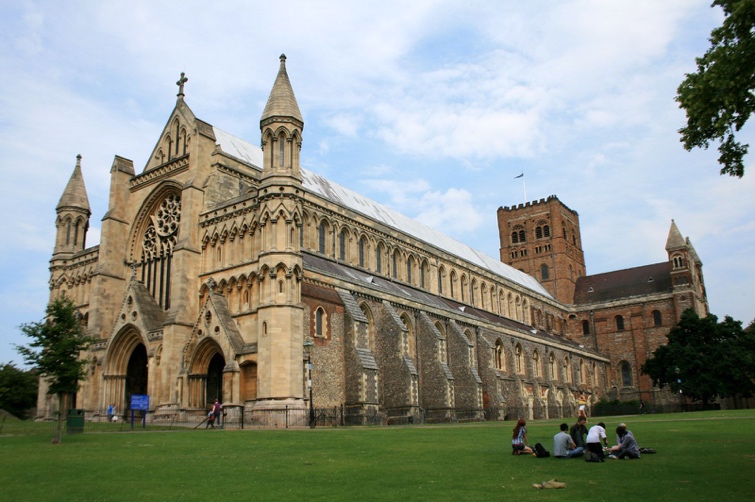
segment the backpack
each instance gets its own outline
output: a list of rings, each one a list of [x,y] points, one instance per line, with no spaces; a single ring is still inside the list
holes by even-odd
[[[534,447],[535,453],[536,458],[541,458],[550,457],[550,452],[545,449],[541,443],[536,443]]]

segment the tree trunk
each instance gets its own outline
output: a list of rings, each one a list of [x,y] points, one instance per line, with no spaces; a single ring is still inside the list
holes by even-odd
[[[64,393],[58,393],[58,417],[56,431],[55,435],[52,441],[52,444],[60,444],[62,439],[63,412],[64,410]]]

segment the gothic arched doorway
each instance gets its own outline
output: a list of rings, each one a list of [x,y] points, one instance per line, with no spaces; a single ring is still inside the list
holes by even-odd
[[[127,364],[125,386],[125,408],[130,410],[131,396],[135,394],[140,395],[144,395],[148,394],[148,359],[146,347],[140,343],[133,350]]]
[[[225,361],[223,357],[220,353],[215,353],[211,359],[207,370],[206,389],[206,403],[213,403],[215,399],[217,399],[222,402],[223,400],[223,370],[225,366]]]
[[[198,344],[193,354],[189,379],[189,407],[206,408],[216,400],[223,401],[223,373],[226,363],[221,347],[212,339],[206,338]]]

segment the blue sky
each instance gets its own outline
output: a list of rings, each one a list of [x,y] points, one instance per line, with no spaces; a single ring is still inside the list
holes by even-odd
[[[677,86],[707,47],[710,30],[721,23],[723,14],[706,0],[562,1],[342,1],[236,2],[111,0],[66,2],[17,0],[0,4],[0,161],[3,176],[0,302],[0,362],[21,361],[11,344],[26,342],[17,325],[41,319],[48,296],[48,263],[53,246],[55,209],[79,153],[93,213],[87,245],[97,245],[109,189],[109,171],[114,155],[130,158],[141,172],[174,105],[179,73],[187,72],[186,101],[199,118],[258,145],[259,118],[278,69],[278,56],[283,53],[305,123],[302,163],[305,167],[434,227],[497,258],[496,208],[525,202],[522,182],[513,178],[524,171],[528,201],[554,195],[580,214],[588,275],[664,261],[664,246],[672,217],[701,256],[712,313],[748,322],[755,318],[755,304],[751,290],[755,280],[755,167],[749,155],[744,179],[719,176],[715,150],[684,152],[676,132],[685,122],[673,99]],[[755,145],[755,130],[749,123],[740,138]]]

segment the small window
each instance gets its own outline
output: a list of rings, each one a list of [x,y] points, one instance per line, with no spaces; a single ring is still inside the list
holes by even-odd
[[[324,336],[323,326],[324,310],[321,308],[317,308],[315,315],[315,336],[321,338]]]
[[[517,373],[522,374],[523,372],[523,358],[521,345],[517,344],[515,350],[516,369]]]
[[[495,369],[499,370],[503,370],[503,342],[500,340],[496,340],[495,345]]]
[[[339,258],[342,262],[346,260],[346,230],[342,230],[340,234],[339,235]]]
[[[540,273],[542,282],[543,281],[549,280],[549,270],[547,265],[543,263],[540,267]]]
[[[656,310],[655,309],[652,313],[654,326],[661,326],[662,324],[662,316],[660,311]]]
[[[363,237],[359,242],[359,266],[364,268],[365,264],[365,248],[366,244],[365,242],[365,238]]]
[[[583,320],[582,323],[582,327],[583,335],[585,336],[589,336],[590,334],[590,326],[588,321],[587,320]]]
[[[631,387],[633,384],[632,374],[631,367],[628,362],[625,361],[621,363],[620,372],[621,370],[622,385],[625,387]]]
[[[618,314],[615,318],[616,326],[617,331],[622,331],[625,329],[623,316],[619,315]]]
[[[327,251],[325,249],[326,247],[326,232],[325,223],[321,222],[318,228],[318,251],[323,254]]]
[[[513,233],[512,231],[511,237],[512,243],[518,243],[519,241],[518,236],[518,232],[514,231]]]
[[[550,230],[548,225],[544,225],[546,226],[543,226],[543,236],[546,237],[550,237]]]

